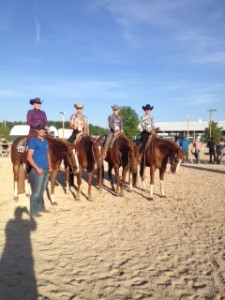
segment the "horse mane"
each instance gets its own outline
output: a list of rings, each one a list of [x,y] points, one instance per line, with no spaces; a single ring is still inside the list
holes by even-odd
[[[67,149],[71,147],[69,146],[71,146],[69,142],[68,143],[65,139],[57,138],[53,137],[49,135],[46,135],[46,139],[50,142],[57,144],[59,144],[66,148]]]

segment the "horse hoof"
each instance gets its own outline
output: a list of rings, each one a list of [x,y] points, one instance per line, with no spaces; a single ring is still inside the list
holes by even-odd
[[[159,196],[162,198],[166,198],[166,196],[164,195]]]
[[[30,198],[28,197],[30,197],[30,193],[26,193],[26,197]]]
[[[16,202],[19,200],[19,196],[14,196],[13,200]]]
[[[53,206],[58,205],[56,201],[51,201],[50,204],[53,205]]]
[[[153,199],[153,197],[151,196],[147,199],[150,201],[154,200]]]

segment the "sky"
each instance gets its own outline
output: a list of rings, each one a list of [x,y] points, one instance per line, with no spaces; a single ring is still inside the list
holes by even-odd
[[[215,122],[225,120],[225,0],[219,0],[33,0],[0,0],[0,121],[26,121],[27,111],[33,107],[28,103],[31,98],[40,97],[43,101],[41,106],[50,121],[62,121],[63,115],[59,113],[64,111],[64,120],[68,121],[71,115],[75,112],[74,103],[81,102],[85,104],[84,113],[92,125],[107,127],[107,118],[112,112],[112,105],[117,104],[122,107],[130,107],[135,110],[139,117],[143,114],[142,106],[149,104],[154,106],[152,113],[155,122],[166,122],[207,121],[210,117],[210,110],[214,110],[211,115]]]

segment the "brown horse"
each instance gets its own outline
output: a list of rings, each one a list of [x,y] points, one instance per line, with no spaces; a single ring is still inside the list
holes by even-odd
[[[155,134],[152,134],[146,144],[143,156],[142,157],[140,172],[140,176],[144,187],[144,170],[146,166],[150,168],[150,199],[153,199],[153,195],[154,177],[156,169],[159,169],[160,187],[160,191],[161,197],[165,197],[164,187],[163,182],[164,184],[164,177],[168,161],[170,160],[171,168],[171,173],[175,173],[178,171],[180,164],[183,159],[183,152],[180,148],[177,143],[157,137]]]
[[[126,176],[128,171],[130,176],[129,180],[130,186],[130,190],[132,190],[132,186],[136,186],[137,172],[139,161],[138,147],[124,134],[120,134],[114,137],[112,142],[108,149],[105,159],[108,163],[108,174],[112,189],[117,195],[124,196],[124,188]],[[114,168],[116,189],[115,189],[112,177],[112,170]],[[119,170],[122,166],[122,176],[120,182]],[[104,141],[104,136],[102,136],[98,139],[103,143]],[[104,175],[104,169],[103,172]]]
[[[52,167],[51,177],[51,196],[51,200],[54,193],[54,188],[56,180],[56,177],[60,168],[60,165],[63,159],[65,161],[71,166],[71,170],[75,170],[77,166],[73,152],[73,150],[70,145],[70,144],[62,140],[58,139],[52,137],[47,135],[46,138],[49,144],[49,150]],[[18,200],[18,192],[19,170],[21,165],[25,166],[24,167],[25,173],[25,192],[28,197],[28,177],[26,165],[27,165],[27,150],[23,151],[24,152],[19,152],[22,147],[26,146],[27,142],[27,136],[19,136],[13,143],[11,147],[11,160],[13,165],[14,181],[14,200]]]
[[[93,172],[96,164],[97,174],[97,185],[101,192],[102,182],[102,166],[103,162],[102,157],[102,147],[101,143],[90,136],[86,135],[78,140],[74,145],[75,153],[75,158],[77,161],[78,168],[76,173],[77,181],[77,192],[76,199],[78,200],[80,199],[81,189],[83,170],[87,171],[88,194],[88,199],[92,201],[91,188],[93,176]],[[66,169],[67,177],[68,181],[70,176],[70,169],[67,165]]]

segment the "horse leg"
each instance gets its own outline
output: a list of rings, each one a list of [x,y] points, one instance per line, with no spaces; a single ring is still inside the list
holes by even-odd
[[[77,193],[76,200],[80,200],[81,189],[82,179],[82,170],[80,167],[79,171],[76,176],[77,176]]]
[[[93,175],[93,171],[87,171],[88,186],[88,200],[92,201],[90,200],[92,200],[91,190],[92,180]]]
[[[51,183],[50,194],[49,191],[47,192],[48,198],[52,204],[55,204],[56,203],[54,197],[55,187],[56,179],[59,169],[59,165],[57,165],[52,171],[50,175],[50,185]]]
[[[164,184],[164,179],[165,169],[163,168],[164,169],[160,169],[159,173],[160,177],[160,196],[165,198],[166,196],[165,197]]]
[[[114,165],[115,179],[116,188],[115,192],[118,197],[119,194],[120,184],[119,169],[119,165],[115,164],[117,165]]]
[[[154,184],[155,167],[151,166],[150,169],[150,195],[149,199],[152,200],[153,198]]]
[[[144,172],[145,170],[143,162],[140,166],[140,176],[142,184],[142,188],[145,189],[146,189],[145,180]]]
[[[27,169],[25,164],[23,164],[25,175],[25,193],[27,197],[30,197],[30,187],[28,183],[28,176]]]
[[[112,190],[115,192],[115,190],[112,178],[112,166],[113,165],[109,164],[108,169],[108,175]]]
[[[16,201],[18,201],[19,200],[18,187],[19,174],[19,170],[20,164],[15,164],[13,165],[14,181],[14,195],[13,199]]]
[[[126,175],[128,170],[128,166],[124,166],[126,167],[123,167],[122,174],[122,178],[121,187],[120,196],[124,196],[124,186]]]
[[[72,175],[70,171],[70,167],[69,165],[65,167],[65,194],[68,194],[68,192],[70,189],[70,179],[72,182],[71,177]]]
[[[97,166],[97,171],[96,169],[97,175],[97,186],[96,184],[97,188],[98,186],[99,192],[103,192],[102,191],[103,177],[102,166]]]

